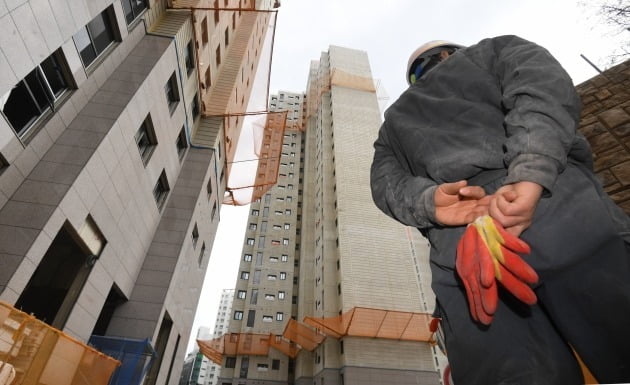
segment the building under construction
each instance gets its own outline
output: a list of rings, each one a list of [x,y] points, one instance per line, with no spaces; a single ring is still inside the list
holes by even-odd
[[[235,288],[236,292],[228,334],[220,338],[199,343],[202,352],[222,365],[219,384],[440,384],[443,357],[439,359],[428,326],[434,305],[430,284],[427,242],[416,230],[409,229],[386,217],[372,203],[369,186],[369,168],[373,152],[372,145],[381,123],[378,100],[366,52],[332,46],[310,68],[305,94],[284,92],[271,96],[269,110],[286,111],[287,119],[279,158],[280,166],[277,185],[252,203]]]
[[[266,101],[266,95],[251,95],[257,78],[267,82],[277,3],[264,0],[185,1],[181,0],[23,1],[0,6],[0,89],[2,113],[0,120],[0,298],[7,310],[0,310],[0,371],[15,383],[74,383],[86,373],[86,361],[94,351],[88,344],[118,360],[108,373],[91,371],[101,377],[85,380],[90,384],[122,384],[177,384],[226,189],[230,191],[231,167],[241,133],[253,130],[243,117]],[[18,308],[51,326],[51,332],[19,312]],[[63,347],[84,344],[85,350]]]

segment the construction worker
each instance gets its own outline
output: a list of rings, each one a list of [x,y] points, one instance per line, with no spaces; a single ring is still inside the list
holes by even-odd
[[[441,319],[454,384],[580,384],[584,381],[573,350],[581,357],[598,381],[605,383],[630,383],[630,218],[608,198],[592,170],[592,155],[587,140],[577,132],[581,103],[569,75],[544,48],[516,36],[500,36],[466,47],[441,40],[422,45],[410,58],[406,76],[410,86],[385,113],[385,120],[379,132],[371,172],[372,195],[377,207],[401,223],[418,228],[431,244],[432,287],[436,295],[436,313]],[[530,247],[517,250],[525,267],[534,269],[535,279],[518,284],[533,293],[524,301],[512,281],[498,284],[498,304],[490,310],[472,304],[485,294],[468,290],[463,283],[480,272],[461,272],[456,265],[466,226],[486,215],[515,242],[524,242]]]

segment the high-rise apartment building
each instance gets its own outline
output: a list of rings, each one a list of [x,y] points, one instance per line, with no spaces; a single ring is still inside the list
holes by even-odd
[[[218,382],[218,377],[221,367],[204,356],[197,348],[193,352],[189,353],[185,361],[179,385],[216,385]],[[199,327],[196,340],[206,340],[221,336],[228,332],[228,328],[234,295],[234,289],[223,289],[221,293],[220,300],[215,322],[214,331],[213,333],[209,327],[203,326]]]
[[[252,203],[236,287],[236,294],[229,331],[235,333],[282,334],[290,316],[301,322],[307,316],[321,318],[337,317],[355,308],[365,308],[405,313],[427,313],[433,310],[434,298],[430,288],[427,241],[414,229],[406,228],[380,212],[372,202],[369,184],[369,172],[373,154],[373,144],[382,120],[367,55],[362,51],[332,46],[317,61],[311,63],[306,94],[281,93],[271,97],[270,110],[296,107],[303,131],[286,131],[277,185],[258,201]],[[428,343],[391,339],[344,336],[339,339],[328,337],[311,352],[302,349],[294,361],[273,348],[268,355],[240,355],[224,357],[220,384],[392,384],[436,384],[440,383],[434,351]]]
[[[226,185],[226,166],[235,149],[242,123],[237,116],[227,120],[221,115],[245,113],[272,13],[269,0],[174,1],[168,0],[20,0],[0,5],[0,204],[0,299],[85,342],[112,353],[130,346],[115,383],[177,384],[219,217],[219,212]],[[131,381],[122,377],[135,369],[126,365],[128,359],[155,353],[148,371]]]

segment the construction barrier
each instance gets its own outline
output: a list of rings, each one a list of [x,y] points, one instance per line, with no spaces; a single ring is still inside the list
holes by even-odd
[[[347,336],[393,339],[409,341],[432,342],[433,332],[428,328],[433,317],[429,314],[423,313],[415,313],[356,307],[339,316],[326,318],[305,317],[304,322],[309,325],[316,328],[326,335],[336,338]]]
[[[0,302],[0,374],[7,385],[36,385],[40,384],[69,385],[107,385],[113,373],[120,364],[120,362],[92,348],[70,336],[19,310],[4,302]]]

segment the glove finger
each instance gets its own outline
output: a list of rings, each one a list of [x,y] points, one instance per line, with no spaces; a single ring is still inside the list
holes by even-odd
[[[533,305],[537,302],[537,298],[533,290],[526,284],[522,281],[518,279],[510,272],[502,266],[499,267],[501,274],[501,278],[497,277],[504,288],[521,301],[529,305]]]
[[[530,284],[534,284],[538,282],[538,276],[535,270],[528,264],[518,255],[509,250],[502,246],[503,258],[502,263],[504,267],[514,275],[519,280]]]
[[[467,276],[473,272],[474,258],[474,233],[474,229],[472,226],[468,226],[463,235],[458,243],[457,247],[456,266],[458,273],[463,279]]]
[[[472,317],[475,321],[478,321],[477,313],[477,309],[475,303],[474,295],[469,283],[468,282],[465,278],[462,278],[462,282],[463,282],[467,297],[469,309],[469,311]]]
[[[519,238],[510,233],[506,231],[500,223],[493,219],[494,224],[499,234],[503,240],[503,245],[507,248],[517,253],[525,254],[529,254],[531,251],[530,246],[525,242]]]
[[[487,317],[490,317],[490,321],[496,311],[498,303],[498,292],[496,283],[496,279],[491,286],[487,288],[481,288],[481,294],[480,292],[481,301],[483,312]]]
[[[470,282],[470,287],[472,294],[473,301],[474,307],[474,313],[473,318],[478,321],[485,325],[489,325],[492,321],[494,312],[489,314],[485,311],[483,303],[484,299],[482,293],[483,289],[479,287],[477,283],[473,281],[474,282]]]
[[[478,265],[479,271],[479,280],[482,287],[488,288],[495,283],[495,277],[496,273],[493,259],[487,246],[476,229],[475,230],[473,242],[474,251]]]

